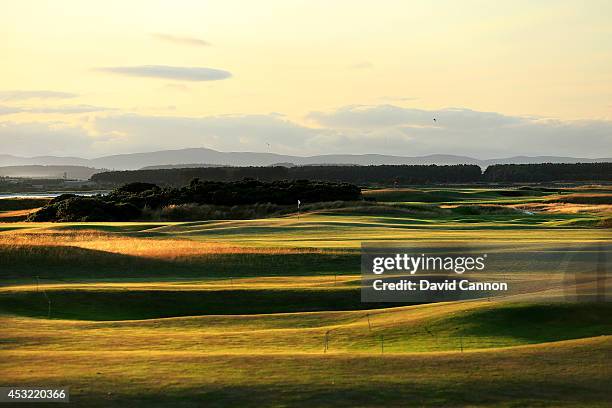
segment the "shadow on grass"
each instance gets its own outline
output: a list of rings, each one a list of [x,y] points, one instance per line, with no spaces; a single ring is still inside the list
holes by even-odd
[[[34,284],[37,276],[41,279],[58,280],[133,278],[202,278],[274,276],[324,275],[333,274],[358,274],[360,270],[360,261],[359,254],[327,254],[317,253],[273,254],[261,253],[211,254],[173,259],[148,258],[69,246],[16,246],[14,247],[0,247],[1,278],[32,280]]]
[[[9,292],[0,294],[0,312],[33,317],[85,320],[131,320],[183,316],[208,315],[230,315],[351,310],[371,309],[393,306],[385,303],[361,303],[359,289],[322,290],[318,289],[298,290],[223,290],[189,291],[145,290],[57,290],[42,292],[31,291],[25,292]]]
[[[398,407],[427,406],[439,407],[490,406],[605,406],[609,396],[603,384],[595,385],[576,384],[570,379],[562,381],[552,381],[545,378],[537,380],[503,380],[461,381],[453,383],[441,379],[429,384],[421,382],[378,383],[347,385],[334,383],[334,378],[330,376],[328,384],[280,384],[241,386],[204,386],[158,393],[127,395],[116,394],[91,396],[76,396],[70,401],[82,406],[189,407],[226,407],[230,406],[249,407],[277,406],[306,407]]]
[[[537,304],[522,305],[518,304],[507,304],[502,307],[473,311],[462,316],[449,319],[446,324],[460,328],[458,333],[464,336],[489,336],[493,334],[497,336],[518,338],[533,343],[564,340],[612,334],[612,302],[598,302],[597,303]]]

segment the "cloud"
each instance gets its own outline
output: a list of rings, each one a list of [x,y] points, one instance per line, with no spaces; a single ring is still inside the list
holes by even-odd
[[[46,155],[57,155],[61,156],[72,155],[86,155],[91,151],[96,141],[97,140],[81,127],[55,122],[38,122],[28,123],[2,122],[0,125],[0,143],[7,148],[3,149],[3,153],[25,156]]]
[[[612,120],[566,121],[534,117],[512,116],[494,112],[484,112],[461,108],[449,108],[436,110],[412,109],[389,105],[364,106],[353,105],[326,112],[314,112],[308,116],[317,126],[303,125],[278,114],[254,115],[227,115],[195,117],[128,114],[116,112],[94,115],[84,128],[53,124],[36,127],[32,124],[25,128],[12,124],[0,131],[0,138],[4,137],[3,152],[17,154],[31,149],[36,154],[51,154],[63,148],[74,154],[89,156],[129,152],[139,152],[190,147],[207,147],[223,151],[270,151],[266,144],[271,144],[273,152],[300,155],[343,153],[357,154],[372,153],[411,156],[434,154],[453,154],[484,158],[496,158],[520,155],[550,155],[599,158],[612,156]],[[73,145],[69,141],[72,136],[76,140]]]
[[[33,113],[47,113],[70,114],[87,113],[96,112],[109,111],[114,109],[110,108],[102,107],[90,105],[66,105],[68,106],[44,107],[28,108],[27,111]]]
[[[372,129],[396,126],[427,127],[450,127],[466,129],[486,128],[519,123],[528,119],[520,117],[514,117],[492,112],[482,112],[459,108],[450,108],[439,110],[426,110],[400,107],[392,105],[351,105],[343,107],[331,112],[312,112],[307,115],[308,119],[322,126],[347,129]],[[435,117],[436,122],[432,121]]]
[[[18,113],[32,113],[55,114],[75,114],[108,111],[113,109],[89,105],[73,105],[57,106],[35,107],[30,108],[6,106],[0,105],[0,115],[4,115]]]
[[[284,119],[277,115],[229,115],[197,117],[154,116],[146,115],[124,114],[122,115],[109,115],[97,118],[94,125],[97,131],[104,134],[114,133],[126,136],[114,139],[113,143],[121,145],[121,151],[138,151],[156,149],[167,149],[189,147],[208,147],[222,150],[251,151],[262,151],[267,149],[267,142],[289,152],[298,154],[303,150],[308,139],[312,137],[316,131]]]
[[[0,106],[0,115],[6,115],[23,112],[23,110],[22,108],[7,106]]]
[[[186,36],[178,36],[169,34],[159,33],[153,33],[152,36],[159,40],[176,44],[192,46],[201,47],[210,46],[210,43],[204,40],[198,38]]]
[[[534,117],[513,116],[492,112],[485,112],[462,108],[449,108],[437,110],[424,110],[385,105],[372,106],[352,105],[329,112],[313,112],[306,117],[321,126],[338,131],[317,143],[331,145],[359,146],[362,151],[369,147],[374,152],[393,153],[403,155],[421,155],[441,153],[464,155],[481,158],[507,157],[517,155],[557,155],[594,158],[612,156],[612,121],[601,120],[581,121],[565,121]]]
[[[426,111],[417,109],[407,109],[391,105],[377,105],[373,106],[359,105],[349,105],[330,112],[321,112],[317,111],[309,113],[306,118],[316,123],[321,126],[336,128],[353,129],[367,129],[394,126],[398,125],[419,123],[423,125],[429,125],[432,119],[432,114]]]
[[[72,93],[55,91],[43,90],[12,90],[10,91],[0,91],[0,100],[7,101],[13,101],[33,99],[63,99],[74,98],[79,95]]]
[[[560,155],[590,157],[612,156],[612,121],[565,121],[505,115],[493,112],[482,112],[460,108],[450,108],[430,111],[382,105],[344,107],[335,111],[309,116],[320,119],[316,128],[299,124],[276,114],[262,115],[228,115],[193,118],[181,117],[134,115],[107,115],[96,120],[95,127],[100,133],[107,134],[113,132],[127,136],[122,141],[122,149],[139,150],[202,146],[223,150],[249,151],[267,151],[266,144],[270,143],[276,152],[301,155],[332,153],[376,153],[413,156],[439,153],[464,155],[486,158],[520,155]]]
[[[144,77],[188,81],[211,81],[227,79],[233,75],[229,72],[224,70],[202,67],[183,67],[156,65],[142,65],[144,66],[102,67],[95,70],[102,72],[117,74],[136,77]]]

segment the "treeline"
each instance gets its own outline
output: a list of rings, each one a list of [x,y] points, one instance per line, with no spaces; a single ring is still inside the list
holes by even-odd
[[[64,179],[40,179],[18,178],[0,177],[0,193],[13,193],[38,192],[51,189],[56,190],[61,189],[64,183]]]
[[[398,185],[471,183],[488,182],[537,182],[560,181],[612,181],[612,163],[596,163],[558,164],[546,163],[544,164],[506,164],[489,166],[483,174],[478,165],[391,165],[369,166],[304,166],[287,168],[282,166],[266,167],[229,167],[160,169],[103,172],[93,175],[91,180],[101,184],[118,185],[126,183],[141,182],[155,183],[166,186],[175,186],[184,185],[194,178],[210,181],[221,181],[226,182],[252,178],[262,181],[295,180],[303,179],[356,184],[364,186],[375,185],[389,186]]]
[[[605,163],[587,163],[565,164],[554,163],[538,164],[501,164],[489,166],[485,171],[483,175],[484,181],[497,182],[538,182],[561,181],[612,181],[612,163],[603,162]]]
[[[186,186],[179,188],[162,188],[155,184],[138,182],[127,184],[107,194],[88,197],[66,194],[57,197],[27,219],[31,221],[125,221],[141,219],[144,212],[156,209],[187,204],[221,206],[235,206],[261,204],[269,204],[296,207],[298,199],[304,203],[313,203],[327,201],[356,201],[362,198],[360,188],[352,184],[310,181],[306,180],[265,182],[249,179],[233,182],[201,181],[195,178]]]
[[[282,166],[266,167],[230,167],[165,169],[105,172],[93,175],[91,180],[103,184],[119,184],[137,182],[154,182],[162,185],[173,186],[183,185],[193,178],[211,181],[235,181],[247,178],[252,178],[262,181],[293,180],[316,180],[364,185],[424,184],[431,183],[465,183],[481,181],[482,173],[480,167],[475,165],[382,165],[380,166],[304,166],[287,168]]]

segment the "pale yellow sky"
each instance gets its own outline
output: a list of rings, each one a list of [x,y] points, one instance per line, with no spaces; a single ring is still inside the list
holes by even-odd
[[[393,105],[399,107],[432,110],[457,107],[512,116],[535,116],[562,120],[612,120],[612,1],[314,1],[74,1],[2,1],[0,20],[0,114],[0,121],[75,124],[87,128],[98,117],[128,113],[151,116],[203,117],[213,115],[245,115],[279,113],[293,123],[314,128],[322,126],[307,116],[314,111],[330,112],[348,105]],[[107,69],[139,69],[150,64],[179,70],[186,67],[209,68],[230,72],[231,77],[212,81],[199,81],[129,75],[111,72]],[[43,90],[76,94],[71,98],[17,98],[15,92]],[[105,108],[80,108],[79,113],[65,113],[77,104]]]

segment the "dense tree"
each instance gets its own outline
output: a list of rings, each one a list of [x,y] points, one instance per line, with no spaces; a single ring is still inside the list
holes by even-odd
[[[445,183],[465,183],[481,181],[482,175],[481,168],[475,165],[456,165],[448,166],[426,165],[384,165],[380,166],[305,166],[288,168],[279,166],[271,167],[240,167],[188,168],[124,171],[118,171],[99,173],[92,176],[92,180],[104,184],[117,184],[138,182],[147,183],[155,183],[168,186],[176,186],[183,185],[195,178],[208,181],[237,181],[248,177],[262,181],[297,180],[304,179],[337,182],[344,182],[362,185],[379,185]]]
[[[300,166],[288,168],[279,166],[273,167],[232,167],[182,168],[107,172],[95,174],[91,179],[101,184],[114,185],[137,182],[168,186],[177,186],[184,185],[194,178],[209,181],[237,181],[248,177],[262,181],[293,180],[302,179],[351,183],[364,186],[375,185],[393,186],[398,185],[493,182],[538,182],[561,181],[612,181],[612,163],[586,163],[570,164],[544,163],[542,164],[509,164],[489,166],[483,174],[479,166],[473,165],[391,165],[369,166]]]
[[[30,221],[121,221],[137,219],[145,208],[152,209],[173,205],[189,204],[223,206],[250,205],[268,203],[276,205],[296,205],[298,199],[304,203],[313,203],[327,201],[353,201],[361,199],[361,191],[359,187],[349,184],[311,181],[305,180],[264,182],[252,179],[248,179],[232,182],[204,181],[195,178],[186,186],[179,188],[161,188],[154,184],[139,182],[124,185],[105,195],[86,197],[64,194],[54,199],[47,205],[29,217]]]
[[[581,163],[571,164],[546,163],[542,164],[504,164],[489,166],[484,173],[484,180],[492,182],[539,182],[562,181],[612,181],[612,163]]]

